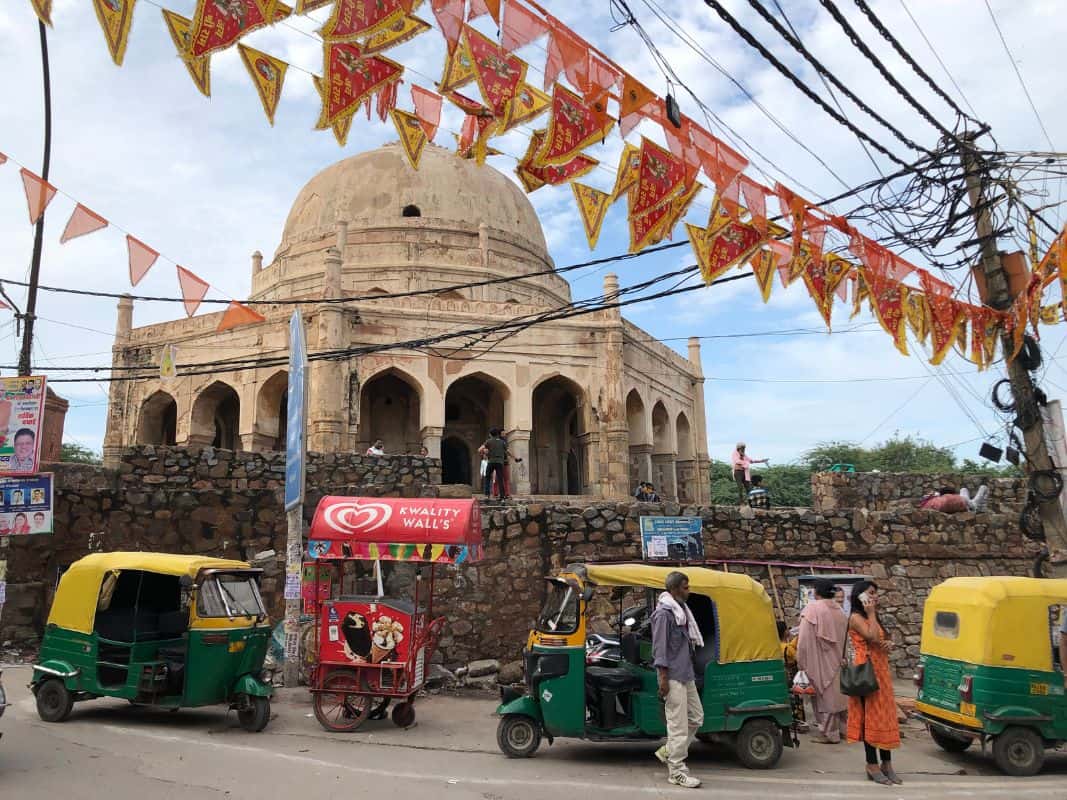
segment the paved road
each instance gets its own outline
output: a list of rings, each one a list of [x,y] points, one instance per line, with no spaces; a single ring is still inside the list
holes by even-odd
[[[862,752],[858,746],[803,744],[799,752],[787,750],[778,769],[757,773],[740,767],[729,752],[696,744],[690,761],[693,772],[704,779],[707,790],[688,791],[666,785],[664,769],[652,760],[648,746],[555,742],[527,761],[506,760],[496,749],[492,699],[438,696],[419,701],[417,727],[403,731],[386,722],[367,723],[357,735],[326,734],[312,717],[305,692],[285,692],[274,705],[275,715],[264,734],[245,734],[223,709],[156,712],[105,699],[79,705],[68,722],[48,725],[36,718],[31,694],[24,688],[30,671],[21,667],[5,669],[4,680],[14,705],[0,722],[0,798],[15,800],[62,797],[66,800],[170,800],[370,798],[402,800],[443,797],[452,800],[558,800],[607,793],[614,799],[684,796],[749,799],[775,793],[794,798],[925,798],[929,797],[1016,798],[1066,798],[1067,756],[1052,756],[1043,775],[1029,780],[1001,777],[978,752],[954,756],[943,754],[915,726],[905,729],[905,746],[895,757],[906,786],[891,789],[868,784],[862,777]]]

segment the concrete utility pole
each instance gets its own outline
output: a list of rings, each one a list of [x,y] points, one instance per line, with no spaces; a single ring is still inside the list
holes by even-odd
[[[995,240],[989,199],[983,180],[983,163],[973,144],[975,133],[961,139],[961,156],[969,196],[981,245],[981,268],[985,277],[987,296],[984,301],[995,310],[1006,311],[1011,307],[1013,300],[1009,291],[1008,278]],[[1006,332],[1002,336],[1002,347],[1017,409],[1033,409],[1033,415],[1023,415],[1021,419],[1032,423],[1023,430],[1024,444],[1028,472],[1055,470],[1047,448],[1043,423],[1035,398],[1035,387],[1029,372],[1017,359],[1007,360],[1013,348],[1013,336]],[[1067,525],[1059,498],[1048,500],[1038,500],[1046,541],[1050,555],[1049,562],[1055,577],[1067,577]]]

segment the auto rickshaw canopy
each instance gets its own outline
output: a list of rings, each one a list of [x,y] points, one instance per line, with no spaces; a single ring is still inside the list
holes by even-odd
[[[601,586],[639,586],[663,590],[667,574],[678,570],[688,577],[691,592],[709,597],[715,603],[719,643],[719,661],[723,663],[756,661],[781,658],[781,651],[771,599],[761,584],[744,574],[723,572],[702,567],[667,567],[642,564],[586,564],[585,568],[586,576],[591,582]]]
[[[1018,577],[960,577],[946,580],[932,589],[924,605],[921,653],[979,665],[1049,671],[1053,670],[1050,606],[1067,604],[1067,580]]]
[[[96,611],[103,581],[108,574],[121,571],[139,571],[179,577],[186,575],[194,580],[201,571],[209,569],[237,572],[252,569],[246,562],[198,556],[141,552],[112,552],[88,555],[72,563],[60,580],[47,622],[60,628],[87,634],[93,631]]]
[[[457,564],[480,559],[482,554],[481,519],[479,505],[474,499],[403,498],[373,498],[342,496],[325,496],[318,504],[308,535],[308,555],[315,559],[391,560]]]

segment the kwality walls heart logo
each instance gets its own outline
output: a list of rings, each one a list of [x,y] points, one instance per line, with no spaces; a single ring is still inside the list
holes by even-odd
[[[331,529],[344,534],[367,533],[379,529],[388,522],[392,514],[392,507],[384,503],[362,503],[354,500],[332,504],[323,510],[322,515],[325,522]]]

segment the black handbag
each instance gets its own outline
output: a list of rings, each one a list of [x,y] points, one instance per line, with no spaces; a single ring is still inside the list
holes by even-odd
[[[861,664],[850,664],[841,668],[839,680],[841,693],[847,696],[865,697],[877,692],[880,687],[873,666],[869,659]],[[843,657],[847,649],[849,640],[847,631],[843,651]]]

